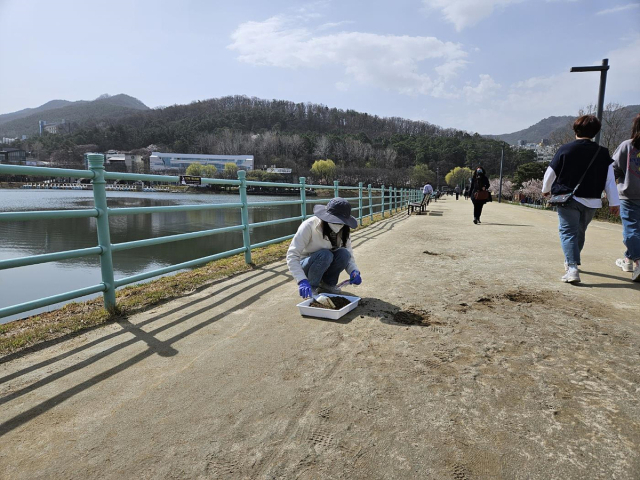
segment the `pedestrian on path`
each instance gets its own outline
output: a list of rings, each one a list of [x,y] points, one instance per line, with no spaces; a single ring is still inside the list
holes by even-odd
[[[456,198],[457,201],[459,199],[460,191],[460,187],[458,186],[456,186],[454,190]]]
[[[474,208],[474,224],[481,224],[480,220],[484,204],[489,201],[490,195],[489,191],[490,183],[483,167],[482,166],[478,166],[472,178],[469,196],[471,197]]]
[[[559,222],[559,235],[565,259],[565,274],[562,278],[562,282],[573,283],[580,282],[578,267],[581,263],[580,255],[584,245],[586,230],[597,209],[602,207],[601,195],[604,189],[608,197],[610,213],[614,215],[619,214],[619,200],[611,159],[606,149],[602,148],[591,140],[601,129],[601,122],[594,115],[582,115],[573,124],[576,140],[559,148],[544,175],[542,193],[546,197],[571,193],[580,184],[574,195],[566,204],[557,207]]]
[[[616,264],[625,272],[632,272],[632,281],[640,281],[640,113],[635,118],[632,125],[631,139],[622,142],[613,155],[613,167],[620,199],[620,214],[623,226],[623,242],[627,249],[623,258],[617,259]]]
[[[427,206],[430,197],[433,192],[433,188],[429,182],[428,182],[424,185],[423,190],[423,200],[425,196],[426,198],[427,196]]]
[[[317,295],[320,290],[330,293],[340,293],[341,289],[337,285],[340,273],[345,269],[350,276],[350,284],[360,285],[362,281],[361,276],[354,259],[350,236],[350,229],[357,227],[357,220],[351,216],[351,207],[348,201],[339,197],[335,197],[326,205],[315,205],[314,210],[314,216],[302,222],[290,244],[286,257],[288,267],[298,285],[299,294],[303,298],[307,298]]]

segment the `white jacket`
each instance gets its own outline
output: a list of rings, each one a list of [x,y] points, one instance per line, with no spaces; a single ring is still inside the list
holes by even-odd
[[[286,256],[288,268],[295,279],[297,283],[307,278],[301,266],[301,261],[317,251],[323,249],[332,250],[332,244],[328,239],[323,237],[322,230],[322,221],[317,217],[313,216],[302,222],[292,240]],[[358,270],[353,254],[350,237],[345,246],[352,256],[346,268],[348,274],[355,270]],[[340,243],[341,236],[339,232],[338,237]]]

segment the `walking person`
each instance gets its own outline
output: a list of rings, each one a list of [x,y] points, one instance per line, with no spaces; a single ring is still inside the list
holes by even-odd
[[[490,195],[489,191],[490,183],[482,166],[478,166],[471,180],[469,195],[472,201],[474,208],[474,217],[473,224],[481,224],[480,220],[484,204],[489,201]]]
[[[354,259],[350,236],[350,229],[357,227],[357,220],[351,216],[351,207],[347,200],[337,197],[329,201],[327,205],[315,205],[314,210],[314,216],[302,222],[290,244],[286,257],[288,267],[298,285],[299,294],[303,298],[307,298],[317,295],[320,289],[329,293],[340,293],[341,289],[337,285],[340,273],[344,270],[350,275],[350,284],[360,285],[362,281],[360,273]]]
[[[426,202],[426,206],[429,203],[431,195],[433,192],[433,188],[429,182],[428,182],[424,185],[423,190],[423,201],[425,197],[427,197]]]
[[[559,235],[565,259],[565,274],[562,278],[563,283],[580,283],[578,267],[581,263],[581,254],[585,241],[586,230],[597,209],[602,207],[601,195],[604,189],[608,197],[610,213],[614,215],[619,214],[619,199],[611,160],[607,150],[590,140],[601,130],[601,122],[594,115],[582,115],[573,124],[576,140],[559,148],[544,175],[542,192],[544,196],[569,194],[577,188],[573,197],[563,205],[557,207],[559,222]]]
[[[613,155],[613,168],[620,199],[620,215],[623,226],[623,240],[626,250],[624,257],[617,260],[616,264],[625,272],[632,272],[632,281],[640,281],[640,113],[633,120],[631,138],[621,143]]]
[[[459,199],[460,191],[460,187],[457,185],[454,190],[456,198],[457,201]]]

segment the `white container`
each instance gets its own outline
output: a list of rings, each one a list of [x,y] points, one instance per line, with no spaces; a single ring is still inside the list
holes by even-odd
[[[358,303],[361,298],[357,297],[339,294],[333,294],[323,293],[322,295],[329,297],[335,297],[340,296],[347,299],[352,303],[350,303],[339,310],[335,310],[308,306],[313,302],[312,298],[306,300],[298,304],[297,305],[300,311],[301,315],[314,317],[331,319],[336,320],[340,318],[357,307]]]

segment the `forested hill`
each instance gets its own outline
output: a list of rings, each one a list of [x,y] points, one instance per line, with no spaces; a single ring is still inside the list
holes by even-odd
[[[539,143],[543,139],[548,139],[553,143],[564,143],[572,138],[571,126],[577,116],[553,116],[544,119],[528,128],[512,133],[496,135],[486,135],[486,137],[505,141],[512,145],[516,145],[519,140],[523,140],[529,143]],[[640,105],[633,105],[623,106],[616,104],[608,104],[603,113],[603,136],[612,137],[612,145],[617,145],[621,140],[629,137],[633,120],[640,111]]]
[[[487,135],[488,138],[493,138],[505,141],[512,145],[516,145],[519,140],[524,140],[528,143],[540,143],[543,138],[549,139],[553,132],[564,127],[576,117],[568,116],[552,116],[542,120],[531,126],[525,129],[517,131],[512,133],[496,135]]]
[[[109,120],[117,119],[138,111],[150,110],[147,106],[136,98],[123,94],[111,96],[104,95],[92,101],[82,101],[71,102],[64,100],[54,100],[36,108],[0,115],[0,136],[13,137],[18,137],[22,135],[32,135],[38,133],[38,120],[44,120],[50,123],[56,123],[64,120],[75,129],[79,124],[83,126]]]
[[[447,172],[458,166],[473,167],[482,163],[492,175],[498,173],[503,142],[487,139],[479,135],[452,129],[445,129],[429,123],[398,118],[383,118],[373,115],[316,104],[251,98],[239,95],[131,113],[101,122],[87,121],[68,134],[34,137],[23,143],[22,147],[58,165],[71,165],[81,163],[83,151],[129,150],[143,149],[189,153],[218,154],[254,154],[256,167],[275,165],[292,168],[295,175],[307,175],[313,162],[319,159],[331,159],[337,165],[341,181],[351,184],[364,183],[401,185],[410,181],[420,184],[427,178],[433,181],[437,172],[441,181]],[[532,152],[512,150],[507,145],[504,162],[505,172],[512,173],[521,164],[532,160]]]

